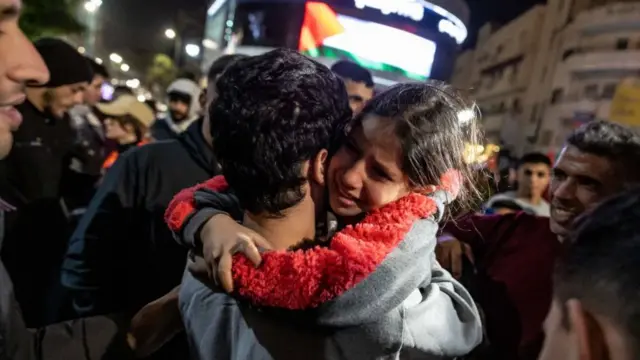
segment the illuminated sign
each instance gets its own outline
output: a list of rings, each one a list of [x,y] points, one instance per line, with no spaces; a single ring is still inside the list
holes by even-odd
[[[445,9],[429,2],[420,0],[354,0],[355,7],[359,9],[371,8],[379,10],[382,14],[387,15],[392,14],[409,18],[417,22],[422,21],[425,15],[425,9],[433,12],[443,17],[438,24],[438,29],[441,33],[446,34],[455,39],[458,44],[462,44],[466,38],[468,34],[466,27],[463,22],[454,15]]]
[[[452,22],[446,19],[442,19],[438,24],[438,28],[441,33],[447,34],[454,38],[458,44],[462,44],[467,36],[466,32],[458,27]]]
[[[355,0],[355,6],[359,9],[363,9],[366,7],[380,10],[385,15],[394,14],[410,18],[415,21],[421,21],[424,17],[424,7],[415,1],[411,0],[395,0],[391,1],[387,0]]]

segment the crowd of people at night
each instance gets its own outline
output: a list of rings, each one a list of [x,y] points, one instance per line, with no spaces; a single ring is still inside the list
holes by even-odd
[[[556,160],[538,152],[521,155],[501,175],[467,159],[467,150],[483,143],[479,109],[466,93],[440,81],[401,83],[379,91],[367,69],[343,59],[329,68],[293,50],[277,49],[255,56],[232,54],[217,58],[208,70],[205,88],[188,78],[179,78],[166,89],[168,113],[159,113],[152,102],[142,102],[124,87],[109,102],[101,98],[101,86],[111,78],[107,69],[58,38],[27,39],[19,27],[21,0],[0,0],[0,360],[55,359],[304,359],[631,360],[640,358],[640,271],[635,261],[640,257],[640,170],[640,135],[633,128],[596,119],[572,131]]]

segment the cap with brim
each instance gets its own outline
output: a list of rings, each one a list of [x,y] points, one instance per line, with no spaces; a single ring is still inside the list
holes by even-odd
[[[153,123],[155,119],[155,115],[150,107],[144,103],[138,101],[136,97],[129,95],[122,95],[112,102],[108,103],[100,103],[95,106],[102,113],[107,116],[117,117],[120,116],[129,115],[133,117],[146,127],[150,127]]]

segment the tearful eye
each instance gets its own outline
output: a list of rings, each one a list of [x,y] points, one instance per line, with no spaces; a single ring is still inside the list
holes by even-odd
[[[388,181],[392,180],[390,176],[388,175],[386,171],[378,167],[374,167],[373,169],[374,175],[380,179],[387,181]]]

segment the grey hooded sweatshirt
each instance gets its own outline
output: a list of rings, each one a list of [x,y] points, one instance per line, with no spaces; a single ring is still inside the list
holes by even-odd
[[[220,289],[209,288],[186,271],[180,293],[180,307],[190,345],[192,359],[266,360],[271,359],[348,359],[352,360],[379,359],[450,359],[470,353],[482,341],[482,327],[479,313],[469,293],[442,268],[435,259],[436,234],[438,230],[437,218],[418,220],[403,240],[370,275],[345,293],[311,311],[299,311],[254,307],[246,301],[227,294]],[[201,218],[195,214],[192,220]]]
[[[190,96],[191,100],[187,118],[180,123],[176,123],[169,112],[164,118],[159,119],[153,123],[150,130],[152,137],[157,140],[162,140],[175,139],[200,117],[201,108],[200,103],[200,95],[202,90],[196,82],[188,79],[178,79],[167,87],[167,94],[174,92],[184,93]]]

